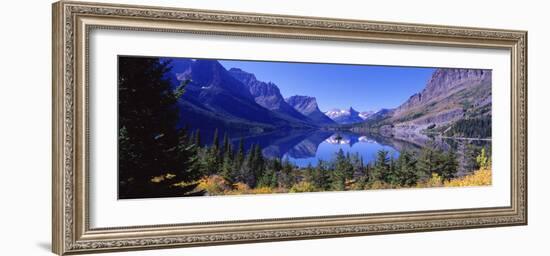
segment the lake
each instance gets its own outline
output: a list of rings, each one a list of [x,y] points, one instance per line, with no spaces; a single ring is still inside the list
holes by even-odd
[[[310,151],[302,150],[302,143],[300,143],[283,155],[283,158],[287,158],[297,166],[304,167],[309,165],[316,166],[319,160],[328,161],[333,160],[337,152],[341,149],[346,154],[354,155],[357,154],[362,157],[364,164],[370,163],[375,160],[377,152],[381,150],[389,151],[389,156],[398,157],[399,151],[392,147],[391,146],[382,144],[371,137],[371,138],[364,135],[346,132],[338,132],[330,135],[316,146],[315,149]]]
[[[287,159],[291,162],[300,167],[304,167],[310,164],[315,167],[319,160],[327,161],[332,160],[337,152],[341,149],[346,153],[357,154],[362,157],[365,164],[369,163],[375,159],[376,153],[380,150],[385,150],[395,157],[398,157],[401,145],[395,144],[395,147],[390,140],[367,134],[359,134],[350,132],[319,130],[283,130],[267,133],[227,133],[235,150],[238,146],[242,137],[245,151],[248,151],[252,146],[260,144],[264,157]],[[202,142],[208,145],[212,143],[213,131],[201,131]],[[224,135],[220,133],[220,142]],[[413,145],[407,145],[408,148]]]
[[[379,134],[367,133],[361,134],[347,131],[309,130],[295,130],[289,129],[263,133],[245,132],[226,132],[234,148],[236,150],[242,138],[245,151],[256,145],[261,146],[264,157],[287,159],[294,164],[300,167],[305,167],[309,165],[316,166],[319,160],[328,161],[334,159],[336,153],[341,149],[346,153],[357,154],[363,158],[364,165],[370,163],[376,158],[376,153],[380,150],[388,151],[390,156],[397,158],[404,149],[418,154],[428,142],[434,142],[439,150],[447,151],[452,148],[457,152],[459,163],[459,175],[465,175],[468,171],[465,166],[467,160],[464,156],[468,146],[472,146],[478,149],[482,147],[490,147],[491,142],[483,140],[472,140],[468,141],[437,137],[432,137],[422,134],[409,134],[405,137],[383,136]],[[202,144],[211,145],[214,131],[201,130]],[[220,131],[219,137],[220,144],[224,134]]]

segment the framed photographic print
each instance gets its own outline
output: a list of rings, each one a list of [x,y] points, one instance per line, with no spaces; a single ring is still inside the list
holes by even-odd
[[[520,31],[351,20],[61,1],[53,4],[53,252],[60,254],[223,244],[503,226],[527,224],[527,32]]]

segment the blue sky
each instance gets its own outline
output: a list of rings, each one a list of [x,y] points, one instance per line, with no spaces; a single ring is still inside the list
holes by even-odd
[[[281,93],[285,98],[296,95],[316,96],[319,107],[323,112],[335,108],[349,108],[350,106],[359,111],[378,110],[382,108],[391,108],[396,107],[405,101],[413,94],[422,91],[435,69],[429,68],[379,66],[299,63],[250,61],[232,61],[224,60],[219,62],[228,70],[234,66],[247,72],[254,73],[258,80],[275,83],[280,89]]]

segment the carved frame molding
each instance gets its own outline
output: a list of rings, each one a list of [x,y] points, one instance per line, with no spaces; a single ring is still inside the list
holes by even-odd
[[[206,245],[379,234],[502,226],[527,224],[527,32],[519,31],[351,20],[198,10],[139,6],[116,5],[63,1],[53,4],[53,209],[53,251],[59,254]],[[349,41],[507,49],[511,51],[512,69],[512,136],[511,169],[512,181],[511,206],[490,208],[332,216],[223,222],[139,227],[121,227],[105,229],[90,229],[88,221],[87,165],[88,115],[87,103],[88,35],[92,29],[115,29],[166,32],[177,32],[317,40],[338,40]]]

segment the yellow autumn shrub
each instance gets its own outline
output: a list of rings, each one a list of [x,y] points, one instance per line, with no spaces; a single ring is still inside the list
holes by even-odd
[[[317,191],[317,190],[314,185],[309,182],[303,181],[293,185],[290,189],[289,192],[292,193],[309,192],[313,192]]]
[[[226,190],[230,189],[230,187],[227,183],[223,177],[217,175],[213,175],[211,176],[205,177],[200,180],[197,189],[206,191],[209,195],[218,195],[223,194]]]
[[[476,171],[472,174],[459,178],[444,182],[444,186],[449,187],[475,186],[478,186],[491,185],[492,177],[491,170],[489,169],[483,169]]]
[[[416,187],[419,188],[439,187],[443,186],[443,181],[442,177],[435,173],[432,173],[432,174],[431,178],[423,182],[421,182],[417,183]]]
[[[171,173],[167,173],[159,176],[152,177],[150,180],[150,182],[157,183],[163,182],[164,180],[168,180],[172,179],[176,177],[176,175]]]
[[[259,188],[255,188],[249,191],[250,194],[269,194],[277,192],[275,191],[269,187],[257,187]]]
[[[246,184],[242,182],[238,182],[233,184],[232,183],[232,188],[225,190],[224,193],[226,195],[233,195],[250,194],[250,187]]]
[[[376,180],[376,181],[368,183],[365,188],[368,189],[376,190],[377,189],[389,189],[393,188],[391,184],[386,183],[382,181]]]
[[[365,183],[355,182],[349,185],[349,190],[364,190],[366,188],[366,184]]]

